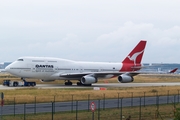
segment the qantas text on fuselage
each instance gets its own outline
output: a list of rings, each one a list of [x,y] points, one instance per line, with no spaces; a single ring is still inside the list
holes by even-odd
[[[137,71],[141,69],[141,66],[142,68],[141,62],[146,44],[146,41],[142,40],[137,44],[137,45],[128,55],[121,63],[99,62],[90,62],[76,61],[58,58],[46,57],[21,57],[5,68],[6,71],[23,79],[28,78],[35,78],[39,79],[44,82],[47,82],[57,80],[66,80],[65,85],[72,85],[71,79],[72,80],[78,80],[77,85],[90,85],[94,83],[98,82],[99,79],[103,79],[108,78],[117,77],[118,81],[122,83],[126,83],[131,82],[134,80],[133,76],[134,76],[141,73]]]

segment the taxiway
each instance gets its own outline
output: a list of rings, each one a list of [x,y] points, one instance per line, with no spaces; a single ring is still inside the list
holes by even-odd
[[[33,88],[48,89],[63,88],[86,88],[101,87],[143,87],[158,86],[180,86],[180,82],[173,82],[169,83],[165,82],[167,83],[98,83],[94,84],[91,86],[78,86],[74,84],[71,86],[67,86],[59,84],[38,84]],[[28,87],[9,87],[1,85],[0,86],[0,90],[17,89],[26,88],[30,88]]]

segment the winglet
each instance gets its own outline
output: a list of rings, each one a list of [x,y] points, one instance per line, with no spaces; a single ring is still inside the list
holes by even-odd
[[[141,63],[142,58],[146,44],[146,41],[145,40],[141,40],[137,45],[129,54],[123,61],[122,63],[126,63],[133,64],[136,66],[136,65]]]

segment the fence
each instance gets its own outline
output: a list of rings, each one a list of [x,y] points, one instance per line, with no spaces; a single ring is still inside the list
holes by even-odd
[[[95,99],[91,94],[78,96],[74,95],[58,96],[46,96],[39,98],[35,96],[27,101],[21,101],[24,99],[20,98],[12,97],[4,98],[5,102],[5,105],[1,107],[1,119],[25,120],[26,119],[34,120],[38,119],[49,120],[55,120],[66,119],[73,120],[71,119],[78,120],[99,120],[110,119],[117,120],[115,119],[121,120],[126,119],[133,120],[160,119],[169,118],[173,118],[176,114],[179,107],[180,107],[179,102],[179,89],[176,95],[171,95],[169,89],[166,94],[159,94],[159,92],[155,92],[151,94],[145,92],[141,92],[141,96],[137,97],[133,92],[129,93],[129,97],[125,98],[121,93],[117,93],[116,97],[112,98],[108,98],[105,93]],[[50,100],[52,101],[47,102],[46,99]],[[94,103],[92,106],[92,102]]]

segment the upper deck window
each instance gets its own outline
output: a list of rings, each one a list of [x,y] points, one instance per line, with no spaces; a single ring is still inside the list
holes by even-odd
[[[58,62],[56,61],[47,61],[50,62]]]
[[[23,59],[19,59],[16,61],[25,61]]]
[[[32,60],[32,62],[44,62],[44,60]]]

